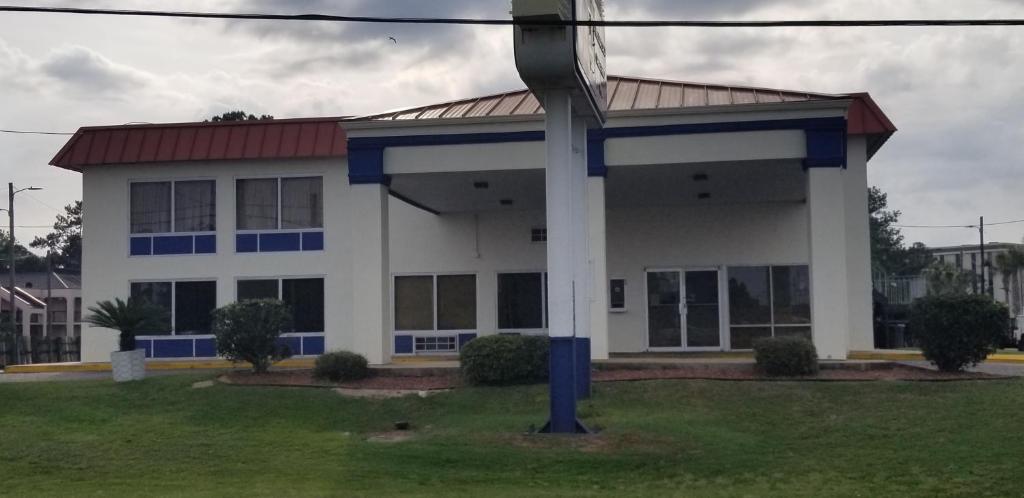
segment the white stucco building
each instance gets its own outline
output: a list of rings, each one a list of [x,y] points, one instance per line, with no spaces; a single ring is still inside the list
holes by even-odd
[[[82,172],[85,210],[83,296],[86,305],[112,297],[143,296],[172,310],[173,327],[139,338],[152,358],[208,357],[215,353],[207,315],[213,308],[247,297],[280,297],[294,307],[297,328],[286,337],[295,352],[308,356],[335,349],[351,349],[380,364],[396,355],[453,353],[474,336],[498,333],[543,333],[546,325],[543,111],[531,93],[519,91],[364,117],[81,128],[51,163]],[[811,336],[823,358],[845,358],[849,351],[873,349],[866,165],[895,129],[867,94],[832,95],[615,77],[609,80],[610,115],[606,129],[590,132],[585,154],[592,301],[591,332],[593,357],[637,351],[747,350],[755,337],[791,334]],[[83,331],[83,361],[106,361],[117,343],[112,331],[89,328]]]

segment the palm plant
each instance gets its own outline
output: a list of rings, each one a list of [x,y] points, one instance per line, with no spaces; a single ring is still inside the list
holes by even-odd
[[[135,349],[135,335],[140,332],[164,329],[168,323],[167,313],[164,309],[146,302],[140,299],[130,298],[126,301],[116,298],[112,301],[101,301],[87,309],[92,313],[82,320],[94,326],[112,329],[119,331],[119,351],[131,351]]]
[[[1006,251],[995,256],[995,265],[1001,275],[1007,304],[1011,307],[1011,310],[1015,313],[1019,312],[1018,305],[1015,299],[1011,299],[1011,289],[1015,287],[1021,270],[1024,270],[1024,250],[1012,247]]]

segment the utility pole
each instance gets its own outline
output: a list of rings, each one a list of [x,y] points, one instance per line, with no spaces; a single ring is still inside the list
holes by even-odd
[[[47,289],[44,324],[45,328],[44,335],[48,341],[52,336],[51,316],[52,290],[52,274],[53,270],[52,263],[52,250],[47,250],[47,276],[46,281]]]
[[[987,293],[985,273],[986,262],[985,255],[984,223],[984,218],[982,215],[979,220],[980,249],[981,269],[981,293]]]
[[[16,329],[16,300],[14,287],[15,285],[15,249],[14,220],[14,186],[13,182],[9,182],[9,204],[8,208],[9,220],[9,236],[8,259],[9,267],[8,284],[8,288],[10,300],[9,317],[11,329],[14,333],[15,341],[14,341],[17,359],[16,361],[20,362],[20,351],[18,338],[21,337],[22,331]]]

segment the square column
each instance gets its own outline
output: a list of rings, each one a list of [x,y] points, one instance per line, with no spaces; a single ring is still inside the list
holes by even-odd
[[[848,141],[847,168],[844,174],[846,184],[847,252],[847,267],[850,303],[849,308],[849,349],[855,351],[874,350],[873,312],[869,216],[868,212],[867,149],[865,136],[851,136]]]
[[[813,340],[820,359],[845,359],[849,349],[849,297],[847,247],[847,229],[844,169],[837,167],[809,167],[807,173],[807,198],[809,218],[811,312]]]
[[[587,181],[587,215],[590,269],[590,349],[591,359],[609,359],[608,317],[609,295],[606,260],[606,218],[605,195],[605,178],[601,176],[588,176]]]
[[[327,350],[341,344],[350,344],[353,351],[365,355],[370,364],[388,363],[392,354],[390,327],[391,322],[388,217],[388,190],[386,186],[376,183],[350,185],[349,230],[346,237],[350,247],[350,269],[351,321],[347,331],[351,338],[339,337],[327,334]]]

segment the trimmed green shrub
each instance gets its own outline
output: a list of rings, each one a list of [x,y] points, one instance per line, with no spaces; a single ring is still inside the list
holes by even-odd
[[[1009,315],[1006,306],[985,295],[937,295],[918,299],[911,308],[909,327],[917,340],[925,357],[944,372],[955,372],[983,361],[990,353],[994,352],[1009,329]]]
[[[812,375],[818,373],[818,363],[816,350],[812,342],[802,337],[774,337],[759,339],[754,342],[755,359],[758,370],[769,376],[799,376]]]
[[[547,379],[549,367],[549,339],[545,336],[513,335],[491,335],[474,339],[464,346],[460,354],[460,361],[463,377],[469,384],[486,385],[498,385],[525,384],[541,382]]]
[[[323,354],[316,359],[312,375],[317,379],[335,382],[356,380],[360,380],[369,376],[369,371],[367,359],[359,354],[347,351],[336,351]]]
[[[292,316],[289,308],[284,302],[274,299],[261,299],[257,300],[245,300],[227,305],[218,309],[213,312],[213,334],[215,335],[218,354],[234,362],[250,362],[255,373],[265,373],[274,362],[290,357],[292,353],[288,347],[278,342],[282,330],[288,330],[292,321]]]

